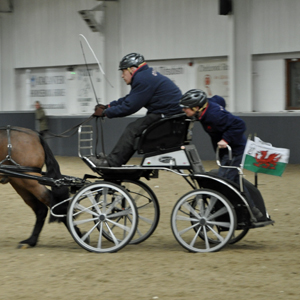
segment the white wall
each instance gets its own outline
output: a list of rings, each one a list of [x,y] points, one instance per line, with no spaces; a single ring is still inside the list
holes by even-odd
[[[285,111],[286,91],[286,70],[285,59],[300,58],[300,52],[296,52],[294,53],[286,53],[262,55],[257,55],[253,56],[253,103],[255,112],[280,112]]]
[[[1,110],[16,110],[23,106],[15,71],[39,67],[60,67],[84,64],[79,41],[79,33],[84,34],[91,44],[104,68],[113,88],[106,83],[104,87],[104,102],[106,103],[123,95],[124,84],[118,71],[118,64],[123,55],[133,51],[142,53],[149,62],[171,63],[175,61],[204,60],[226,57],[232,58],[234,51],[238,50],[234,59],[235,64],[232,70],[237,78],[232,77],[231,97],[238,96],[236,101],[240,101],[243,90],[245,95],[244,101],[237,104],[229,100],[231,111],[249,112],[253,110],[269,111],[270,107],[266,95],[272,99],[272,111],[282,111],[285,104],[284,59],[294,55],[299,58],[300,41],[299,37],[300,27],[300,0],[234,0],[234,16],[228,16],[219,16],[218,0],[123,0],[107,2],[105,28],[103,34],[93,33],[78,14],[79,10],[93,8],[102,1],[89,0],[14,0],[14,12],[0,17],[1,27],[0,58],[1,62],[0,91]],[[192,67],[187,74],[188,78],[182,89],[193,87],[197,80],[191,74]],[[247,12],[247,18],[243,18],[245,25],[234,28],[233,17],[238,21],[238,17]],[[95,60],[90,51],[86,50],[87,61],[94,64]],[[241,6],[243,1],[247,1],[247,8]],[[233,93],[234,88],[240,89]],[[243,48],[247,49],[246,54]]]
[[[5,57],[1,65],[1,94],[2,110],[15,110],[22,109],[23,105],[19,105],[22,95],[22,90],[18,90],[19,86],[16,76],[18,70],[32,69],[39,67],[53,67],[79,65],[85,64],[80,44],[80,40],[82,41],[84,48],[87,62],[95,64],[95,59],[83,40],[78,35],[83,34],[88,40],[100,61],[103,61],[104,54],[103,41],[104,41],[103,34],[92,32],[77,12],[80,10],[87,9],[91,9],[100,3],[94,0],[59,0],[14,0],[14,12],[10,14],[6,14],[1,19],[1,27],[2,31],[1,46],[2,57]]]
[[[251,28],[253,44],[252,49],[252,54],[263,54],[285,52],[292,52],[299,51],[300,47],[300,41],[299,37],[300,27],[300,0],[251,0],[252,4],[252,15]]]
[[[147,59],[161,59],[221,56],[227,52],[228,42],[227,18],[223,16],[218,15],[218,0],[157,0],[120,0],[120,5],[121,29],[121,51],[122,55],[135,51],[143,53]]]

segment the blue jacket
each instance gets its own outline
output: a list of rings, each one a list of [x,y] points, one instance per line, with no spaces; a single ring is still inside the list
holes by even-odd
[[[138,68],[133,75],[131,83],[131,90],[129,94],[117,100],[111,102],[105,113],[108,118],[123,117],[134,113],[144,107],[148,109],[147,114],[151,113],[156,114],[173,115],[182,112],[179,102],[182,96],[182,94],[180,90],[170,79],[155,71],[146,64]]]
[[[208,98],[208,100],[215,102],[220,105],[224,107],[224,108],[226,107],[226,103],[224,98],[220,96],[216,95],[215,94],[212,98]]]
[[[199,119],[205,131],[210,135],[214,150],[217,148],[217,143],[222,139],[226,141],[232,149],[232,155],[238,155],[243,154],[244,150],[247,140],[244,134],[246,127],[245,123],[243,120],[227,111],[223,106],[215,102],[208,99],[208,106],[200,116]],[[220,149],[220,157],[224,156],[224,149]]]

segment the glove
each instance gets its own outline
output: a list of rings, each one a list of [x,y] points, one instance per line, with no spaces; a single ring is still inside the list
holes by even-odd
[[[108,105],[98,104],[95,106],[95,113],[98,108],[107,109],[108,107]]]
[[[95,108],[95,113],[94,111],[93,117],[104,117],[105,115],[105,109],[100,107],[99,106],[96,110]]]
[[[105,111],[108,106],[107,105],[99,104],[95,106],[95,111],[93,115],[95,117],[104,117],[105,115],[104,111]]]

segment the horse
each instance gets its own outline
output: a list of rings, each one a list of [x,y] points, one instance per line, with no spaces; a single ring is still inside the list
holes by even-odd
[[[27,128],[7,126],[8,127],[0,127],[0,183],[4,184],[9,183],[22,198],[27,205],[35,212],[36,220],[30,237],[24,240],[19,242],[18,248],[27,248],[36,246],[40,234],[45,222],[49,208],[62,201],[69,198],[69,188],[66,186],[59,187],[53,186],[50,190],[36,180],[25,178],[20,178],[8,175],[3,171],[5,168],[26,174],[38,176],[42,176],[42,168],[46,164],[46,170],[45,177],[56,179],[62,178],[62,176],[59,165],[52,152],[49,146],[40,134]],[[57,215],[66,215],[68,203],[66,202],[54,209]],[[66,217],[56,217],[51,214],[49,221],[50,223],[56,221],[64,223],[67,228]]]

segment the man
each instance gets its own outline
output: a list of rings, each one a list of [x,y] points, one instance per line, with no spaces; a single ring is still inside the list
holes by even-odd
[[[141,135],[146,128],[154,122],[162,118],[182,112],[179,104],[182,94],[179,88],[168,78],[149,67],[145,61],[143,56],[137,53],[131,53],[123,57],[118,67],[122,72],[122,77],[127,85],[131,85],[131,90],[129,94],[124,97],[117,100],[113,101],[107,106],[101,105],[97,105],[93,116],[98,117],[103,117],[114,118],[127,116],[133,114],[144,107],[148,110],[146,116],[138,119],[128,125],[113,150],[107,157],[89,158],[97,167],[118,167],[127,163],[136,150],[134,147],[136,138]]]
[[[35,108],[36,108],[35,112],[36,124],[36,130],[39,131],[40,135],[44,137],[45,137],[46,133],[48,130],[48,122],[47,117],[39,101],[36,101],[35,104]]]
[[[204,130],[209,134],[214,150],[219,149],[220,162],[222,166],[233,166],[240,167],[247,139],[244,133],[246,129],[245,122],[238,117],[232,114],[225,109],[225,99],[219,96],[213,96],[212,98],[208,98],[205,92],[199,89],[192,89],[185,93],[180,100],[180,105],[187,116],[196,118],[202,125]],[[239,176],[237,168],[219,168],[218,173],[219,176],[224,177],[238,184],[239,186]],[[250,196],[249,192],[245,189],[246,196],[249,201],[249,204],[253,213],[256,218],[262,217],[262,213],[255,207],[253,201]],[[227,149],[227,144],[232,148],[232,158],[230,161]]]

